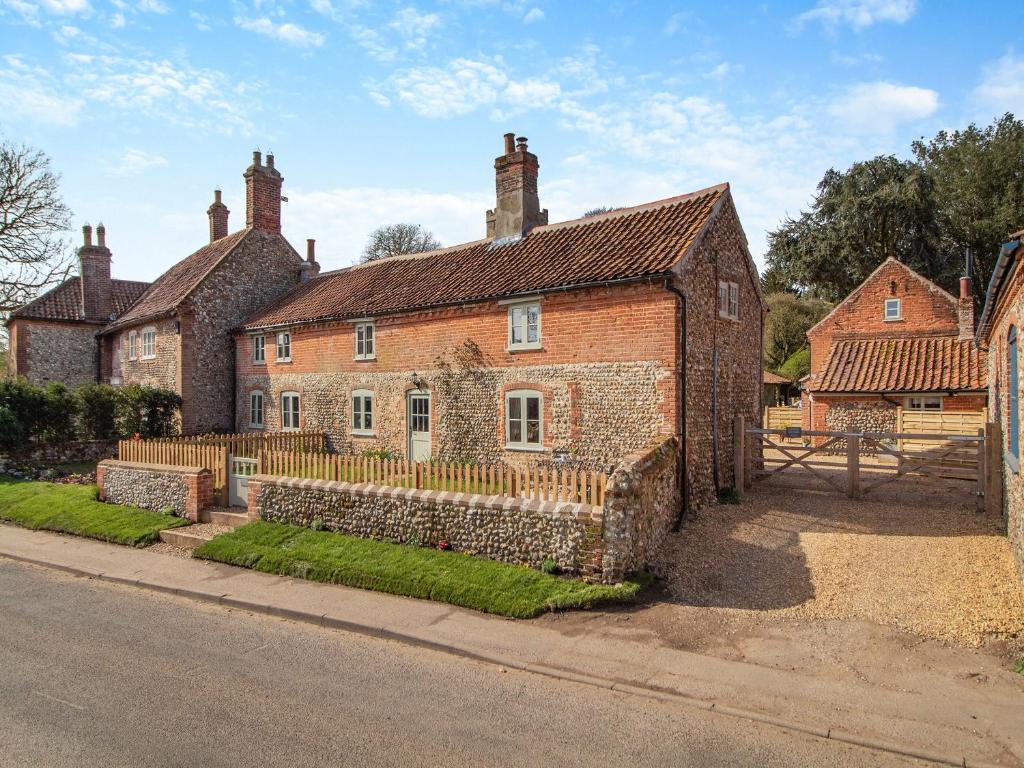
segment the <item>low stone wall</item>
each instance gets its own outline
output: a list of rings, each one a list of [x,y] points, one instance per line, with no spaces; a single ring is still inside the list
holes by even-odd
[[[679,464],[678,443],[675,438],[669,438],[647,449],[626,456],[611,475],[606,491],[604,515],[604,542],[602,572],[607,580],[619,581],[626,575],[643,569],[674,525],[680,511]]]
[[[1003,461],[1004,484],[1003,501],[1003,512],[1007,527],[1007,532],[1022,585],[1024,585],[1024,476],[1014,471],[1007,461]]]
[[[306,526],[319,520],[326,529],[361,537],[434,547],[444,540],[456,551],[537,568],[550,558],[564,572],[581,575],[586,580],[613,583],[642,568],[671,527],[679,510],[678,445],[673,437],[624,459],[613,474],[606,492],[604,508],[566,502],[542,502],[504,497],[420,490],[375,485],[257,475],[249,479],[248,513],[250,518]]]
[[[156,511],[171,510],[175,515],[198,521],[200,511],[213,504],[213,475],[209,469],[194,467],[183,467],[111,460],[101,461],[97,467],[97,482],[100,500],[115,504],[128,505]]]
[[[828,402],[828,408],[825,414],[825,431],[868,433],[892,433],[897,431],[897,406],[881,399],[867,400],[844,400],[836,398]],[[846,439],[839,439],[825,453],[834,454],[846,453]],[[861,447],[861,455],[875,455],[876,451],[868,447]]]
[[[96,462],[106,459],[116,457],[118,452],[117,440],[100,440],[96,441],[70,441],[52,445],[38,446],[11,454],[8,458],[12,461],[34,465],[40,464],[49,465],[82,462]]]

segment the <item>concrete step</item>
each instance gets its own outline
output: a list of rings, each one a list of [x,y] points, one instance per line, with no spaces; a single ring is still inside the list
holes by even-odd
[[[211,522],[191,525],[183,528],[167,529],[160,532],[160,540],[172,545],[189,549],[194,549],[218,535],[229,532],[234,529],[229,525]]]
[[[246,512],[232,512],[224,510],[209,510],[207,515],[208,519],[205,522],[237,528],[247,524],[250,521]]]

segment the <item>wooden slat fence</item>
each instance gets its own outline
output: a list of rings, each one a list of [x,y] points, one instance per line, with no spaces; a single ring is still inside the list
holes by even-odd
[[[326,438],[323,432],[250,432],[235,434],[212,434],[166,438],[161,438],[159,442],[183,443],[225,447],[231,455],[239,457],[256,458],[261,451],[326,452]]]
[[[780,430],[790,426],[801,426],[802,412],[800,408],[788,406],[779,406],[777,407],[766,407],[764,411],[763,428],[773,430]]]
[[[390,486],[486,495],[495,495],[544,501],[563,501],[603,506],[607,479],[605,473],[541,467],[517,468],[506,465],[481,465],[450,462],[419,462],[311,452],[264,451],[259,454],[259,470],[261,474],[350,482],[365,482]]]
[[[214,491],[226,488],[228,467],[228,453],[225,447],[214,445],[206,445],[193,442],[174,442],[167,440],[123,440],[118,442],[118,458],[123,461],[130,461],[162,465],[200,467],[210,469],[214,475]]]

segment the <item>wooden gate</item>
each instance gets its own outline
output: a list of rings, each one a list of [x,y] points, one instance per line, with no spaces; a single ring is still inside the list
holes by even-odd
[[[736,490],[741,493],[753,483],[799,469],[804,471],[804,477],[817,479],[852,498],[859,498],[891,482],[911,477],[961,481],[993,510],[1001,503],[999,496],[1001,461],[996,426],[992,424],[972,435],[914,432],[868,433],[766,429],[745,427],[743,417],[737,417],[734,427],[734,459],[736,470]],[[820,445],[812,446],[810,438],[825,438]],[[794,438],[801,440],[799,446],[792,443]]]
[[[900,408],[897,413],[897,433],[935,433],[949,435],[976,435],[985,429],[987,414],[983,411],[936,411],[908,410]],[[927,442],[904,439],[899,448],[912,451],[930,449],[935,446]]]

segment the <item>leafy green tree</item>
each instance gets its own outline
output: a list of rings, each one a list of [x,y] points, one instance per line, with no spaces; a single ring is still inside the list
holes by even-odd
[[[181,398],[177,393],[170,390],[134,384],[118,388],[115,411],[118,432],[121,436],[130,437],[137,434],[143,439],[172,436],[176,431],[177,415],[181,405]]]
[[[766,317],[764,333],[764,368],[775,372],[795,353],[807,347],[806,331],[827,314],[831,307],[829,303],[815,297],[801,297],[791,293],[779,292],[766,295],[769,311]]]
[[[1008,235],[1024,227],[1024,123],[1008,113],[986,128],[980,129],[973,124],[960,131],[938,133],[930,142],[918,141],[913,144],[914,156],[932,182],[938,235],[937,247],[940,263],[957,267],[963,263],[965,249],[970,246],[975,257],[977,278],[974,282],[976,294],[982,297],[1000,245],[1008,239]],[[953,288],[948,281],[939,279],[944,287]]]
[[[811,209],[796,218],[787,218],[779,229],[769,233],[768,268],[775,287],[813,290],[827,300],[835,302],[846,296],[888,257],[894,257],[934,278],[936,270],[937,237],[931,181],[918,165],[892,156],[879,156],[871,160],[857,163],[844,172],[830,169],[819,184]]]
[[[810,373],[810,350],[808,346],[792,354],[780,367],[777,372],[777,374],[795,382]]]

